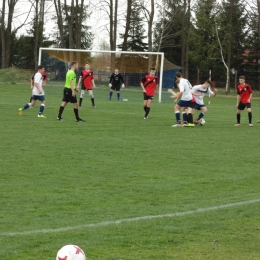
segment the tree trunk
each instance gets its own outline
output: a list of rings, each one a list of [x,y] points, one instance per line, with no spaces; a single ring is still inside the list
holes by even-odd
[[[42,47],[43,43],[43,38],[44,22],[44,14],[45,0],[40,0],[40,7],[38,21],[38,28],[39,28],[38,32],[38,36],[37,49],[35,57],[35,68],[37,68],[39,64],[38,58],[39,48]]]
[[[230,70],[231,61],[231,57],[232,41],[232,33],[233,25],[232,27],[233,19],[233,12],[234,0],[230,0],[230,9],[229,16],[228,33],[228,48],[227,65],[227,73],[229,74]],[[229,76],[228,74],[227,80],[227,84],[228,88],[227,89],[226,94],[229,94],[230,92],[230,74]]]
[[[37,53],[38,49],[39,39],[40,30],[39,25],[39,0],[36,0],[35,3],[35,12],[34,29],[34,60],[35,72],[37,69],[38,61],[37,57],[38,57]]]
[[[82,28],[82,24],[84,8],[84,0],[81,0],[81,2],[79,5],[79,0],[76,0],[76,13],[75,17],[76,35],[76,49],[81,49],[81,42]],[[76,53],[76,58],[78,62],[83,62],[80,58],[81,56],[79,52]],[[85,60],[84,62],[86,62]]]
[[[6,68],[5,63],[6,65],[6,58],[5,54],[6,50],[5,45],[6,41],[5,26],[4,27],[5,21],[5,5],[6,1],[3,1],[2,4],[2,9],[1,26],[1,39],[2,49],[1,66],[2,68]]]
[[[190,4],[191,0],[188,0],[188,4],[187,17],[187,32],[186,36],[187,35],[185,57],[185,74],[186,78],[189,78],[189,72],[188,68],[189,62],[189,51],[190,43],[189,45],[190,35],[190,19],[191,15],[190,10]]]
[[[57,21],[60,37],[61,44],[61,48],[65,48],[63,28],[63,22],[62,9],[60,0],[55,0],[54,3],[57,17]]]
[[[149,16],[148,27],[148,51],[151,52],[152,52],[153,48],[152,44],[153,42],[153,37],[152,30],[154,15],[154,0],[151,0],[151,11]],[[148,72],[149,70],[152,66],[152,55],[149,55],[148,58]]]
[[[132,0],[127,0],[127,10],[126,23],[124,37],[122,47],[122,51],[127,51],[127,45],[128,33],[130,26],[130,20],[132,9]]]
[[[114,4],[113,0],[110,0],[110,6],[109,4],[110,11],[109,15],[110,23],[110,50],[114,51]],[[112,71],[115,67],[115,54],[111,53],[111,69]]]

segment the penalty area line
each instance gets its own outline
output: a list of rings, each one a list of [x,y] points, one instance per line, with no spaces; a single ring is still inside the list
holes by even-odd
[[[44,234],[51,233],[55,233],[69,231],[86,228],[103,227],[101,226],[117,225],[122,223],[126,223],[135,222],[143,220],[150,220],[164,218],[169,218],[178,217],[195,214],[198,213],[202,213],[224,209],[251,204],[260,202],[260,199],[253,199],[251,200],[238,202],[209,207],[203,208],[199,208],[195,210],[185,211],[159,215],[150,215],[139,217],[129,218],[109,221],[105,221],[97,223],[87,224],[57,228],[49,229],[43,229],[27,231],[13,232],[1,232],[0,235],[2,237],[22,236],[31,235]]]

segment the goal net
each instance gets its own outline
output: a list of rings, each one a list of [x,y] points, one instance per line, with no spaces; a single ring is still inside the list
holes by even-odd
[[[166,98],[162,98],[164,92],[166,93],[166,88],[172,88],[174,84],[175,75],[179,68],[165,59],[164,58],[164,53],[160,52],[141,52],[119,51],[91,50],[71,49],[49,48],[40,48],[39,53],[39,64],[43,64],[50,77],[55,80],[60,80],[64,81],[66,73],[69,67],[70,62],[77,61],[82,69],[87,61],[91,64],[91,68],[94,72],[96,85],[102,85],[107,86],[109,82],[109,78],[112,72],[117,68],[124,77],[125,85],[128,88],[140,88],[140,82],[143,77],[148,74],[151,67],[155,67],[157,71],[156,74],[159,78],[159,89],[158,102],[162,102]]]

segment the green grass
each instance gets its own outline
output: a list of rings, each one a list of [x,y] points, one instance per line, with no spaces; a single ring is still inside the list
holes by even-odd
[[[30,85],[30,79],[32,76],[34,72],[32,71],[11,67],[12,68],[0,69],[0,82],[1,86],[4,82],[6,85],[11,84],[22,84],[20,83],[26,84],[26,83]]]
[[[164,103],[153,102],[149,120],[143,120],[142,96],[140,89],[122,89],[122,98],[130,100],[126,102],[117,102],[114,96],[112,101],[108,101],[108,87],[98,87],[94,91],[97,108],[92,110],[88,96],[84,100],[80,115],[87,123],[76,123],[71,103],[66,107],[63,115],[64,121],[59,123],[56,119],[62,96],[62,85],[54,85],[50,82],[46,87],[46,119],[37,118],[39,104],[18,116],[17,109],[27,103],[30,96],[29,85],[1,85],[0,107],[1,111],[0,202],[0,258],[4,260],[22,259],[31,260],[40,259],[53,260],[59,248],[66,244],[77,244],[84,250],[90,260],[140,260],[205,259],[260,259],[260,211],[259,202],[206,211],[196,212],[198,208],[206,208],[256,199],[260,199],[259,164],[259,125],[255,124],[253,128],[248,127],[246,111],[242,112],[242,127],[234,127],[236,110],[235,105],[235,97],[228,98],[223,95],[211,99],[205,126],[192,128],[170,128],[175,122],[172,103],[167,93],[163,94]],[[99,223],[152,215],[161,215],[189,211],[183,215],[100,225]],[[260,99],[254,99],[252,108],[254,121],[260,118]],[[66,231],[58,231],[57,228],[76,227]]]

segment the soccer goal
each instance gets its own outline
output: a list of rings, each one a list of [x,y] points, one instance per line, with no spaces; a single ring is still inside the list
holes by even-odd
[[[96,84],[101,85],[108,85],[110,75],[117,68],[123,76],[125,81],[125,86],[128,88],[140,87],[140,82],[143,77],[148,74],[151,67],[155,67],[157,71],[157,75],[159,78],[159,89],[158,102],[162,102],[162,94],[163,88],[171,88],[173,87],[176,71],[178,71],[178,67],[165,60],[163,52],[142,52],[120,51],[94,50],[71,49],[51,48],[39,48],[39,64],[42,64],[53,79],[58,80],[64,80],[69,66],[70,62],[77,61],[80,67],[84,67],[86,62],[90,62],[91,68],[94,72]]]

